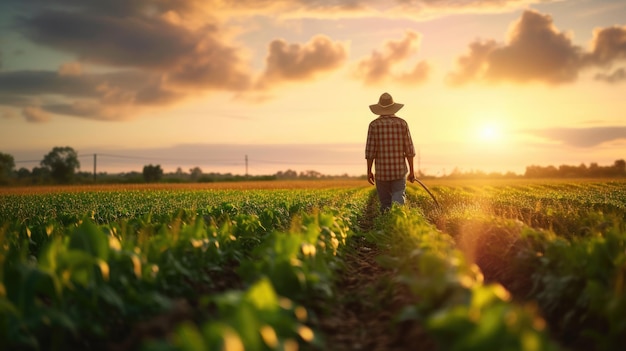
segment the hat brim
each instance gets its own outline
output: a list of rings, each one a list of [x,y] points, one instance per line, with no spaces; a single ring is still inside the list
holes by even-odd
[[[370,105],[369,107],[372,112],[377,115],[388,115],[393,114],[400,110],[404,105],[405,104],[395,103],[393,105],[389,106],[383,107],[378,104]]]

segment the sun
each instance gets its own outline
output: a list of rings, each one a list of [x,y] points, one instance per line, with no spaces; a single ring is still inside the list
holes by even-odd
[[[477,134],[476,136],[479,141],[486,143],[494,143],[502,141],[503,137],[502,128],[498,124],[492,123],[485,123],[477,128]]]

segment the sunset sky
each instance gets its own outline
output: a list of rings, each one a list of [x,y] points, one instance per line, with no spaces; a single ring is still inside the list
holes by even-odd
[[[622,0],[246,0],[3,0],[0,6],[0,151],[14,156],[17,168],[33,168],[54,146],[70,146],[79,152],[82,171],[92,171],[94,154],[98,154],[98,172],[141,171],[145,164],[160,164],[166,172],[198,166],[205,172],[244,173],[247,154],[249,174],[271,174],[289,169],[299,171],[314,170],[327,174],[366,174],[364,151],[368,124],[376,117],[368,109],[386,91],[405,107],[396,114],[408,122],[419,157],[419,168],[428,175],[449,174],[453,169],[524,173],[526,165],[611,165],[616,160],[626,158],[626,1]]]

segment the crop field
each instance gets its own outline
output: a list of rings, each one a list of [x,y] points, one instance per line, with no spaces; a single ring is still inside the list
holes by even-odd
[[[0,349],[5,350],[338,350],[619,350],[626,344],[626,180],[438,180],[425,180],[440,206],[418,185],[408,184],[407,203],[380,214],[375,189],[364,181],[320,181],[158,185],[16,188],[0,188]]]

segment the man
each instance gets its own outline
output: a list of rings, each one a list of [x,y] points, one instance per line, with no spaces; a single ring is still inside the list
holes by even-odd
[[[393,202],[404,204],[405,198],[406,180],[413,182],[415,178],[414,171],[414,163],[415,151],[407,122],[394,114],[405,105],[394,102],[392,96],[386,92],[380,96],[378,104],[370,105],[370,110],[379,117],[369,124],[365,156],[367,163],[368,182],[376,187],[381,206],[381,211],[385,212],[391,207]],[[375,165],[376,175],[372,172],[372,165]]]

